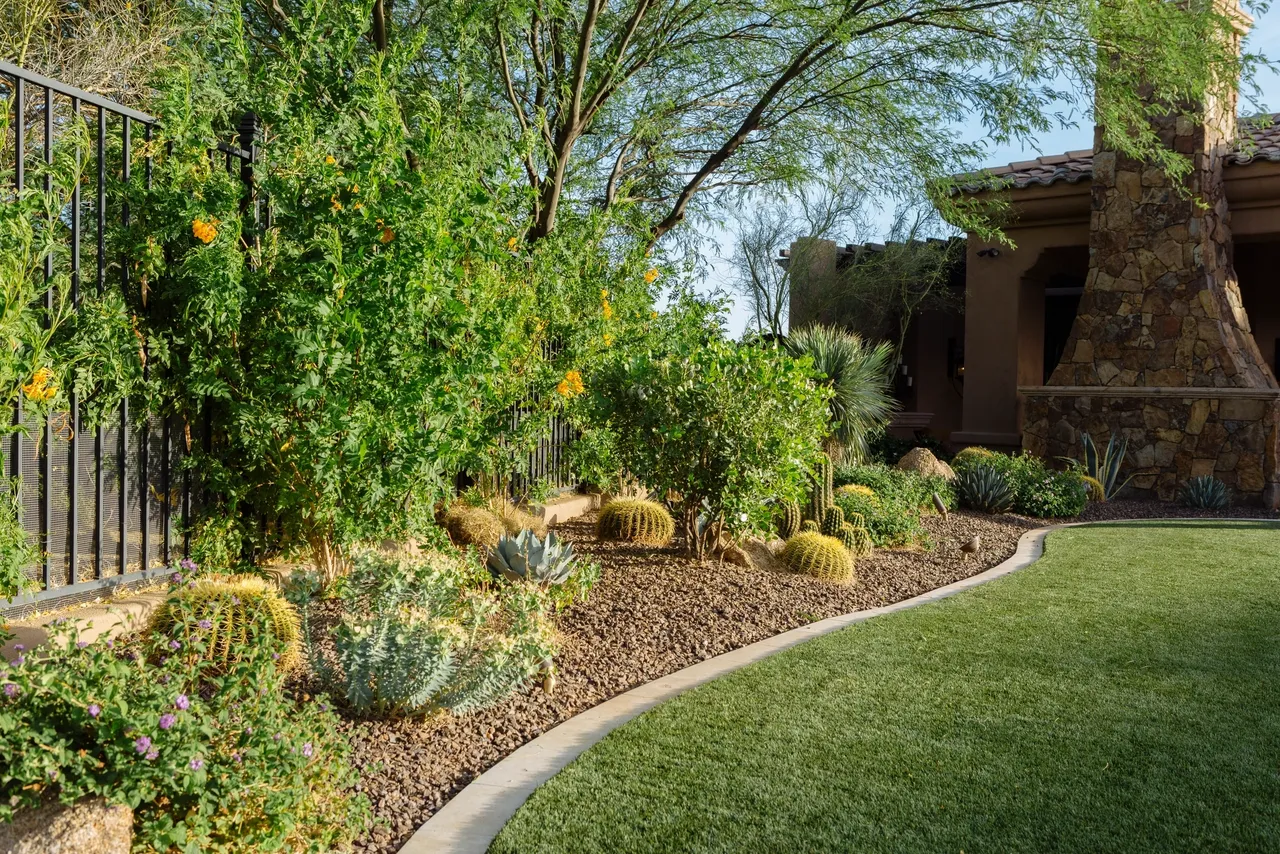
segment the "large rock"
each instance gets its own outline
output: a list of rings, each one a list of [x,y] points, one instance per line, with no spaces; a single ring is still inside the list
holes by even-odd
[[[917,447],[908,452],[897,463],[896,468],[901,470],[912,471],[925,476],[941,476],[949,480],[954,480],[956,475],[949,465],[937,459],[928,449]]]
[[[110,806],[101,798],[82,800],[69,808],[53,801],[38,808],[19,811],[12,823],[0,823],[0,854],[129,854],[132,842],[132,812],[127,806]]]

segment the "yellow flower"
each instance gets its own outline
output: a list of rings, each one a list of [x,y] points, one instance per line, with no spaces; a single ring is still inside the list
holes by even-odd
[[[331,198],[331,211],[336,212],[342,210],[343,206],[335,193]]]
[[[509,238],[507,245],[508,250],[514,250],[518,243],[518,239],[514,236]]]
[[[602,310],[604,318],[607,320],[611,319],[613,316],[613,309],[606,299],[602,305]]]
[[[325,162],[328,165],[336,165],[336,159],[331,155],[326,157]]]
[[[607,300],[609,295],[608,290],[602,289],[600,293],[602,300]]]
[[[644,275],[644,279],[647,284],[652,284],[658,277],[658,271],[651,267]]]
[[[23,385],[22,390],[28,399],[36,401],[47,401],[53,398],[57,392],[57,386],[48,384],[52,378],[52,372],[47,368],[42,367],[35,372],[30,383]]]
[[[384,226],[381,233],[379,240],[384,244],[391,242],[395,238],[395,233],[391,228]]]
[[[614,340],[612,335],[606,332],[603,336],[603,341],[606,347],[611,346]]]
[[[353,204],[353,210],[361,210],[363,207],[362,203],[358,202],[357,202]]]
[[[564,379],[559,382],[556,388],[557,393],[566,398],[570,398],[579,394],[583,393],[585,389],[582,380],[580,372],[573,370],[566,371]]]
[[[571,397],[567,381],[561,380],[558,384],[556,388],[557,393],[565,397]]]
[[[360,192],[360,188],[358,184],[353,184],[350,189],[351,194],[357,194]]]
[[[216,219],[211,219],[207,222],[197,219],[192,221],[192,229],[193,235],[203,243],[207,244],[213,241],[217,236],[218,232],[216,226],[218,222]]]
[[[657,319],[659,313],[655,311],[651,311],[650,315],[652,320],[653,319]]]

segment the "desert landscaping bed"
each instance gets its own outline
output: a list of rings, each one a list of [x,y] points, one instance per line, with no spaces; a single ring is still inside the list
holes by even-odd
[[[558,681],[551,696],[535,686],[483,712],[457,717],[443,715],[428,721],[354,721],[344,724],[367,793],[382,824],[355,845],[359,852],[394,852],[441,806],[477,776],[529,740],[574,715],[623,692],[697,662],[817,620],[906,599],[989,568],[1012,556],[1020,535],[1043,522],[1012,516],[989,516],[958,511],[945,520],[932,515],[923,521],[937,547],[930,551],[880,550],[858,562],[858,582],[849,586],[832,585],[802,575],[717,563],[697,564],[674,551],[595,541],[592,518],[563,524],[556,529],[587,558],[601,562],[604,572],[589,599],[558,616],[561,650],[556,662]],[[981,540],[980,555],[970,558],[958,548],[977,534]]]

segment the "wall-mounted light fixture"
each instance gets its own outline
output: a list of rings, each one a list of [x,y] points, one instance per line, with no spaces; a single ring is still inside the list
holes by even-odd
[[[984,258],[995,258],[1001,256],[1001,251],[997,248],[991,247],[977,251],[977,257]]]

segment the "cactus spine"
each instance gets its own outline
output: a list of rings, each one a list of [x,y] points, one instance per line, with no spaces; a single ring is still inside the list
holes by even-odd
[[[837,537],[848,551],[856,557],[860,557],[870,554],[873,548],[873,543],[869,532],[863,527],[845,523],[838,532]]]
[[[801,527],[801,533],[820,533],[818,523],[811,519],[803,520]]]
[[[840,507],[834,506],[828,506],[825,510],[821,519],[820,527],[823,534],[827,536],[837,536],[846,522],[844,512]]]
[[[777,532],[783,540],[789,539],[799,532],[802,521],[802,516],[799,504],[795,501],[787,501],[782,503],[780,512],[777,522]]]
[[[854,559],[839,540],[816,533],[803,533],[789,540],[781,554],[782,561],[793,571],[801,572],[826,581],[846,583],[854,579]]]

